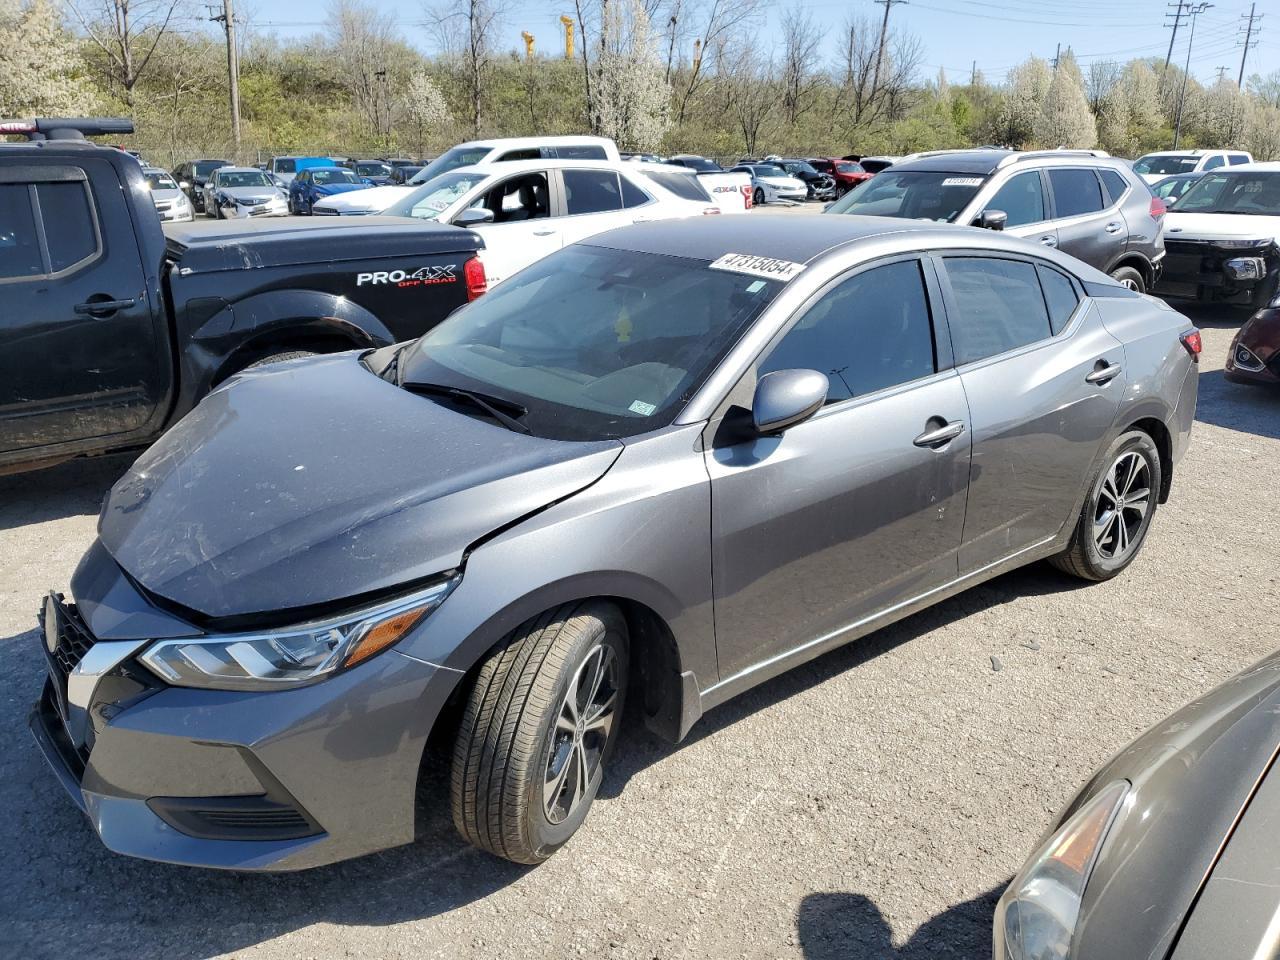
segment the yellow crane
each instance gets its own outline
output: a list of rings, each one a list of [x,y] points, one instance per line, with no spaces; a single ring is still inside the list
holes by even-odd
[[[565,60],[572,60],[574,56],[574,23],[573,19],[566,15],[561,15],[560,22],[564,26],[565,36]]]
[[[526,49],[526,56],[528,60],[534,60],[534,53],[535,37],[527,31],[523,31],[522,34]]]

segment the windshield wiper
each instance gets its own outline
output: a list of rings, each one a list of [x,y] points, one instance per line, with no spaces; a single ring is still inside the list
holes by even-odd
[[[480,409],[505,427],[515,432],[531,434],[531,428],[520,419],[528,414],[527,408],[513,401],[458,387],[415,381],[403,383],[403,388],[416,393],[431,394],[468,402]],[[502,411],[498,406],[505,406],[517,415],[511,415]]]

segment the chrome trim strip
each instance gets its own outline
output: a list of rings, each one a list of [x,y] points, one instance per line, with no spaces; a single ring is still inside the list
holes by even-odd
[[[67,731],[77,748],[85,743],[88,725],[88,709],[99,681],[119,664],[151,641],[147,638],[121,641],[101,641],[94,643],[67,678]]]

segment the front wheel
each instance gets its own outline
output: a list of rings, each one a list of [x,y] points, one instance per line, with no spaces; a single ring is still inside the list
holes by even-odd
[[[603,778],[603,770],[617,738],[627,681],[629,644],[626,624],[618,608],[601,600],[562,606],[516,628],[483,663],[468,697],[453,753],[451,776],[451,804],[454,823],[464,838],[477,847],[519,864],[542,863],[567,842],[583,823]]]
[[[1161,463],[1155,443],[1147,433],[1135,430],[1123,434],[1109,448],[1101,469],[1093,481],[1067,550],[1049,560],[1059,569],[1086,580],[1103,581],[1118,575],[1132,562],[1141,548],[1155,513],[1162,480]]]
[[[1146,285],[1143,276],[1137,269],[1127,266],[1123,266],[1112,271],[1110,276],[1123,286],[1138,293],[1146,293]]]
[[[753,206],[763,206],[766,201],[764,192],[762,188],[756,188],[753,195]]]

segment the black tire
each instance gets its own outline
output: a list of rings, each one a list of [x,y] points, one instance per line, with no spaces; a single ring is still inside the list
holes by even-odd
[[[525,865],[543,862],[568,841],[584,821],[601,782],[620,727],[627,681],[628,634],[625,621],[616,606],[600,600],[560,606],[517,628],[485,659],[467,699],[453,753],[451,773],[451,805],[455,827],[468,842],[497,856]],[[613,667],[583,706],[581,694],[597,663]],[[608,703],[607,726],[603,729],[586,724],[592,709]],[[561,716],[581,718],[573,731],[557,723]],[[575,709],[570,714],[567,700],[572,683]],[[551,802],[544,796],[549,783]]]
[[[251,369],[279,362],[307,358],[317,355],[314,351],[300,350],[289,350],[269,354],[254,360],[241,369]]]
[[[1113,270],[1110,275],[1115,280],[1123,285],[1140,293],[1146,293],[1146,284],[1143,275],[1135,268],[1127,266],[1122,266]]]
[[[1109,447],[1101,467],[1092,481],[1068,548],[1049,561],[1059,569],[1086,580],[1101,581],[1115,577],[1129,565],[1140,551],[1157,509],[1162,480],[1162,468],[1158,450],[1152,438],[1142,430],[1131,430],[1121,436]],[[1119,511],[1119,524],[1115,519],[1114,494],[1118,492],[1127,502]],[[1143,498],[1133,496],[1144,488],[1147,495]],[[1139,519],[1138,504],[1144,505]]]
[[[753,194],[753,206],[763,206],[765,203],[765,195],[762,188],[756,188]]]
[[[836,192],[836,199],[838,200],[844,197],[848,191],[849,187],[842,185],[837,187]]]

